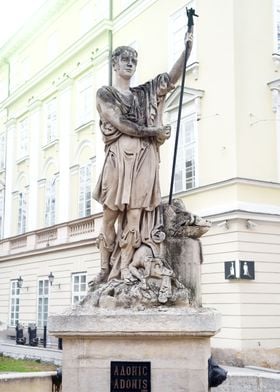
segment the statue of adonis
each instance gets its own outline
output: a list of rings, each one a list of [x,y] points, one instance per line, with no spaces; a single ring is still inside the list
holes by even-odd
[[[97,284],[115,279],[122,279],[126,284],[135,280],[131,273],[133,269],[129,268],[132,263],[135,252],[142,246],[149,249],[153,257],[159,257],[159,244],[164,239],[160,206],[161,202],[159,179],[159,147],[170,137],[171,129],[170,125],[163,125],[162,117],[166,95],[172,90],[182,74],[184,66],[185,50],[175,63],[169,73],[160,74],[153,79],[136,87],[130,87],[130,81],[136,70],[138,54],[133,48],[126,46],[120,46],[113,51],[112,58],[112,65],[115,72],[115,82],[113,86],[103,86],[97,92],[97,107],[100,117],[100,127],[105,145],[105,159],[102,171],[93,194],[94,198],[103,205],[103,219],[102,226],[98,241],[101,259],[101,270],[91,283]],[[187,56],[190,55],[192,44],[192,33],[187,33],[185,37]]]

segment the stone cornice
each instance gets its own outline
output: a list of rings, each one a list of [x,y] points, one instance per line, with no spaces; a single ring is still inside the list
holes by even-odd
[[[70,58],[72,57],[80,50],[92,41],[96,37],[106,30],[110,30],[112,25],[110,21],[104,19],[93,28],[89,33],[82,37],[67,49],[52,62],[42,69],[36,74],[28,81],[24,84],[19,87],[5,100],[1,104],[2,108],[9,106],[21,96],[31,89],[43,79],[53,72],[58,68]],[[92,61],[95,65],[95,61],[99,65],[100,59],[104,59],[104,52],[108,53],[106,50],[96,54]]]
[[[228,186],[243,184],[253,186],[265,188],[269,188],[276,189],[280,190],[280,183],[278,182],[267,181],[254,179],[244,178],[240,177],[236,177],[234,178],[233,178],[197,187],[186,191],[179,192],[174,195],[175,198],[181,198],[186,196],[195,194],[197,193],[206,192],[210,190],[221,188]],[[163,199],[163,200],[168,199],[166,195]]]

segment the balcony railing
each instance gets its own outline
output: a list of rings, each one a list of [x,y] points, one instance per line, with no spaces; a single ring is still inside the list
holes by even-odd
[[[45,228],[4,239],[0,241],[0,258],[3,258],[22,253],[37,251],[41,251],[44,249],[48,249],[55,246],[60,246],[77,243],[81,241],[94,241],[98,234],[101,222],[101,214],[96,214],[96,215],[71,221]]]

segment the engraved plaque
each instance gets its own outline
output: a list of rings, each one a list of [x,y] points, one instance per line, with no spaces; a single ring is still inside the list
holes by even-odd
[[[151,392],[151,362],[137,362],[115,361],[111,361],[111,392]]]

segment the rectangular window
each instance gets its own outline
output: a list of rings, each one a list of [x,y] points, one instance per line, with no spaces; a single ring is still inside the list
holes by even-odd
[[[18,150],[19,158],[25,157],[28,153],[28,119],[26,118],[20,122],[19,125],[19,146]]]
[[[55,97],[54,99],[53,99],[47,103],[46,108],[46,143],[49,143],[56,139],[57,131],[57,101]]]
[[[46,188],[46,192],[45,213],[45,222],[46,226],[50,226],[55,224],[55,218],[56,202],[55,204],[56,196],[56,179],[54,176],[51,180],[47,181]]]
[[[4,238],[3,237],[4,227],[4,190],[0,190],[0,239]]]
[[[38,299],[37,320],[37,324],[39,328],[43,328],[47,324],[48,314],[49,292],[49,280],[47,279],[42,279],[38,281]]]
[[[6,138],[4,133],[0,135],[0,170],[5,168],[5,161],[6,149],[5,142]]]
[[[195,115],[191,115],[186,117],[181,120],[181,124],[178,145],[176,166],[175,170],[174,187],[174,193],[183,191],[194,188],[196,185],[196,147],[195,122]],[[176,124],[173,124],[173,130],[175,134],[176,128]]]
[[[279,54],[280,52],[280,0],[274,0],[274,29],[275,33],[274,44],[274,48],[275,52]]]
[[[13,280],[11,281],[10,290],[10,305],[9,322],[10,326],[11,326],[15,327],[19,321],[19,313],[20,293],[20,289],[19,289],[17,280]]]
[[[18,198],[18,234],[21,234],[25,232],[26,230],[26,222],[27,218],[26,213],[26,193],[20,192],[19,191]]]
[[[184,37],[187,30],[187,23],[186,6],[180,9],[170,16],[169,31],[170,31],[169,42],[169,50],[170,66],[172,66],[182,53],[184,49]],[[193,63],[198,60],[196,60],[196,46],[195,33],[194,36],[194,40],[191,54],[188,60],[188,65]],[[190,0],[192,1],[187,2],[187,8],[195,8],[194,0]]]
[[[87,273],[84,272],[80,273],[76,273],[72,274],[72,305],[79,303],[85,296],[87,292],[86,274]]]
[[[79,194],[79,216],[82,217],[89,216],[91,213],[91,181],[92,165],[88,164],[81,167],[80,168]]]
[[[92,120],[93,112],[93,90],[91,74],[87,74],[82,78],[78,81],[78,85],[77,116],[77,120],[78,124],[76,125],[80,126]]]

